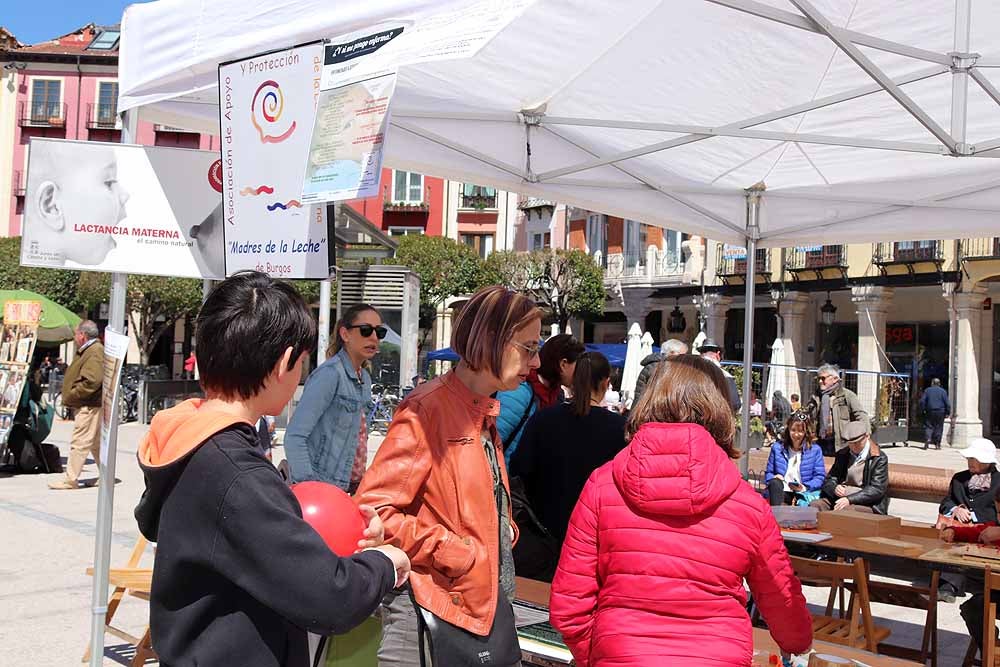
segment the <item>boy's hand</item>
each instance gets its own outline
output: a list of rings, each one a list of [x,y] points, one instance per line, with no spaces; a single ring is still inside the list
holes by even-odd
[[[384,526],[379,516],[373,507],[366,505],[360,505],[359,509],[361,513],[367,521],[367,527],[364,532],[364,538],[358,542],[359,549],[364,549],[378,547],[384,543]]]
[[[407,580],[411,570],[411,564],[409,559],[405,552],[391,545],[382,545],[374,549],[380,551],[386,555],[392,560],[396,574],[396,579],[394,588],[400,588]]]
[[[851,504],[847,497],[840,497],[836,502],[834,506],[834,510],[840,511],[848,508]]]
[[[837,485],[835,489],[835,494],[838,498],[842,498],[846,496],[848,492],[847,488],[843,485]]]
[[[775,474],[773,477],[773,479],[784,480],[783,476],[779,474]]]
[[[949,527],[945,529],[941,530],[939,535],[940,539],[947,543],[951,543],[954,542],[955,536],[955,531]]]
[[[985,529],[980,535],[978,541],[985,544],[1000,542],[1000,527],[994,526]]]

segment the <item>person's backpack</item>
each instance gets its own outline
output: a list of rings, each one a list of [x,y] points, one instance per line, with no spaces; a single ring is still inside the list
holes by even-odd
[[[14,418],[8,441],[8,445],[13,454],[19,473],[63,472],[60,453],[57,447],[43,443],[51,432],[54,416],[54,406],[50,405],[43,407],[30,397],[29,385],[25,384],[20,404]]]

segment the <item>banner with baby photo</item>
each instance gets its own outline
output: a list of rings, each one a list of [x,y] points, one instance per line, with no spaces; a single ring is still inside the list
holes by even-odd
[[[8,301],[3,304],[3,326],[0,332],[0,444],[6,443],[10,433],[28,375],[37,339],[37,333],[42,304],[36,301]]]
[[[126,273],[214,279],[223,279],[225,274],[222,222],[222,175],[219,153],[186,149],[32,138],[29,149],[21,258],[21,265]]]

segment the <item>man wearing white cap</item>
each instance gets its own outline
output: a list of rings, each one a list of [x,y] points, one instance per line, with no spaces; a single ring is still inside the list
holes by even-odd
[[[979,488],[975,496],[969,497],[968,502],[972,523],[956,524],[941,531],[941,539],[947,542],[964,542],[994,544],[1000,543],[1000,529],[997,525],[997,493]],[[984,438],[973,438],[968,447],[959,452],[968,459],[969,470],[956,474],[952,481],[951,495],[962,495],[961,491],[956,490],[956,480],[969,479],[964,485],[967,494],[971,486],[982,487],[989,483],[992,487],[994,478],[998,477],[996,447],[992,442]],[[960,605],[960,613],[968,628],[971,636],[981,650],[985,627],[984,618],[983,577],[979,574],[969,573],[967,589],[973,592],[972,596]],[[991,597],[995,603],[1000,601],[1000,594],[994,592]],[[961,517],[955,515],[959,509],[957,505],[951,517],[957,520]],[[988,513],[984,506],[985,502],[994,505]]]
[[[967,461],[968,469],[955,474],[951,481],[948,495],[942,502],[939,509],[940,515],[962,524],[997,522],[997,515],[994,502],[1000,489],[1000,474],[997,470],[998,459],[995,445],[987,438],[975,438],[969,441],[969,446],[959,452]]]

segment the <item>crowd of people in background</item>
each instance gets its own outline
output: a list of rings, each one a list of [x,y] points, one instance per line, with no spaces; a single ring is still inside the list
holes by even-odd
[[[771,507],[789,505],[886,515],[889,510],[888,459],[872,436],[869,416],[833,364],[818,368],[816,393],[805,400],[774,391],[769,411],[755,393],[745,407],[773,436],[761,490],[745,483],[735,465],[741,392],[721,363],[724,350],[708,338],[691,355],[685,342],[670,339],[643,361],[636,388],[625,405],[611,399],[614,372],[607,358],[567,334],[541,340],[543,314],[527,297],[502,287],[487,287],[473,295],[454,322],[451,345],[460,360],[452,370],[431,380],[413,383],[369,466],[366,410],[373,392],[368,367],[387,331],[379,311],[365,304],[348,308],[337,323],[329,358],[311,373],[284,437],[290,482],[323,481],[354,495],[368,522],[360,553],[342,559],[320,548],[276,472],[262,472],[268,448],[239,449],[249,442],[269,439],[273,424],[264,416],[281,410],[298,381],[304,352],[316,339],[311,319],[267,320],[269,338],[254,369],[233,370],[240,356],[218,351],[241,345],[260,314],[248,311],[243,294],[251,288],[263,307],[306,312],[299,295],[261,274],[247,272],[219,284],[198,319],[217,345],[198,344],[199,371],[208,397],[159,413],[139,453],[148,485],[136,514],[145,535],[159,540],[151,606],[152,644],[168,664],[211,663],[220,647],[197,638],[225,634],[224,648],[250,665],[290,664],[303,651],[305,632],[342,632],[373,612],[382,620],[379,666],[420,667],[461,664],[470,645],[496,665],[519,665],[520,653],[512,608],[516,574],[552,582],[551,619],[579,664],[649,665],[692,659],[740,665],[754,644],[744,581],[783,654],[808,652],[812,643],[812,622]],[[985,440],[964,451],[969,469],[956,475],[937,519],[943,540],[1000,541],[996,501],[1000,484],[995,447]],[[951,408],[933,384],[920,404],[929,422],[928,445],[940,442],[936,418]],[[276,601],[267,579],[274,560],[297,569],[280,594],[302,603],[294,610]],[[173,562],[203,562],[224,581],[202,582],[200,595]],[[200,509],[199,493],[237,517],[253,514],[258,519],[228,524]],[[280,532],[289,549],[258,559],[256,543]],[[982,628],[982,598],[961,607],[971,632]],[[221,557],[194,552],[186,533],[222,546]],[[215,465],[224,473],[199,486],[183,475],[192,466],[204,474]],[[212,598],[219,613],[186,614],[197,596]],[[335,614],[318,606],[334,597],[341,608]],[[277,658],[273,661],[249,659],[253,648]],[[282,632],[261,632],[287,619]],[[263,580],[247,589],[246,578]]]

